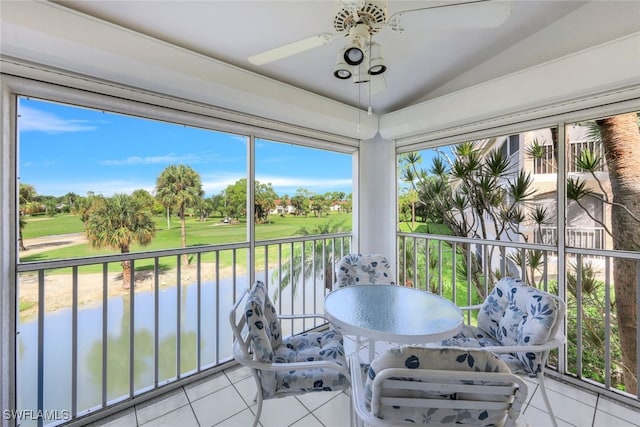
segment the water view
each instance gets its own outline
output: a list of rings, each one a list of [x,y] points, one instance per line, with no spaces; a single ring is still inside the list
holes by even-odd
[[[202,282],[198,301],[198,286],[192,283],[179,289],[175,286],[158,289],[158,381],[159,385],[177,377],[178,327],[179,331],[180,376],[197,370],[198,345],[197,341],[198,313],[197,308],[199,300],[201,336],[199,346],[201,368],[210,367],[231,358],[232,332],[227,318],[234,302],[234,285],[232,278],[220,279],[219,288],[214,281]],[[134,335],[133,340],[133,387],[136,394],[154,387],[155,367],[155,291],[137,290],[134,295],[133,305],[129,295],[109,297],[106,308],[106,390],[107,402],[127,398],[129,391],[131,314],[133,310]],[[70,410],[72,406],[72,312],[69,307],[46,313],[44,323],[44,409]],[[100,305],[78,309],[77,406],[79,415],[100,406],[102,397],[103,355],[103,307]],[[37,409],[38,381],[38,323],[36,318],[20,323],[18,345],[19,409]],[[322,286],[316,293],[313,283],[297,284],[296,296],[292,298],[290,289],[286,288],[276,302],[281,313],[302,312],[303,304],[307,312],[322,311],[323,291]],[[284,333],[302,330],[303,325],[283,322]],[[245,277],[239,277],[235,287],[236,299],[246,287]],[[27,421],[23,425],[37,425],[36,421]],[[178,319],[178,300],[180,307]]]

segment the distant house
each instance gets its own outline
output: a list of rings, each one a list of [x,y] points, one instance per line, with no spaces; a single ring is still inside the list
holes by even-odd
[[[273,215],[290,214],[294,214],[296,210],[294,206],[291,204],[291,200],[286,200],[276,199],[275,202],[275,208],[268,213]]]
[[[340,201],[333,201],[330,208],[331,211],[337,212],[348,211],[347,206],[348,202],[343,200],[338,200]]]

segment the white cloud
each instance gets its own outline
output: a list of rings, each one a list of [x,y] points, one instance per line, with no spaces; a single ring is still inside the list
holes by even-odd
[[[159,156],[147,156],[143,157],[139,156],[131,156],[123,159],[109,160],[105,160],[101,162],[102,165],[109,166],[145,165],[154,164],[189,164],[208,163],[216,160],[219,155],[212,153],[191,153],[178,156],[173,153]]]
[[[80,120],[70,120],[61,118],[53,114],[25,106],[21,106],[20,110],[19,127],[20,131],[32,131],[43,132],[53,134],[59,133],[92,131],[98,128],[86,121]]]
[[[292,188],[305,188],[310,190],[319,189],[323,192],[328,188],[334,188],[350,186],[352,185],[352,180],[344,178],[344,179],[309,178],[294,177],[274,176],[257,176],[256,179],[260,182],[266,184],[270,183],[276,190],[281,187]]]
[[[38,194],[60,196],[72,192],[85,197],[89,191],[106,197],[110,197],[118,193],[122,193],[131,194],[134,190],[143,189],[151,193],[154,191],[154,184],[147,181],[141,181],[137,182],[121,180],[103,181],[96,181],[92,182],[79,180],[71,182],[67,181],[50,181],[36,186]]]

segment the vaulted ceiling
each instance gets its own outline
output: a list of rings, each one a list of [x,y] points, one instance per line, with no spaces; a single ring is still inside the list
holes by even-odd
[[[475,86],[640,31],[640,1],[518,0],[488,2],[506,5],[509,11],[502,24],[479,29],[490,14],[474,8],[487,5],[461,5],[402,15],[399,22],[405,31],[399,32],[385,26],[372,39],[381,45],[388,70],[383,74],[385,83],[359,84],[333,77],[336,59],[348,39],[339,35],[329,43],[261,66],[251,64],[246,58],[257,53],[318,34],[335,32],[333,21],[341,3],[336,0],[278,1],[214,1],[138,1],[73,0],[48,3],[54,13],[35,15],[15,2],[1,2],[3,24],[30,22],[32,33],[42,32],[76,45],[80,43],[95,50],[108,43],[109,59],[141,57],[141,61],[149,61],[124,38],[61,21],[63,15],[83,16],[93,23],[120,29],[208,59],[229,64],[236,70],[285,85],[282,90],[298,88],[340,103],[366,110],[370,105],[375,115],[382,115]],[[8,27],[3,32],[2,54],[59,66],[66,64],[75,72],[95,74],[91,67],[106,69],[108,65],[90,61],[82,67],[65,58],[56,63],[57,52],[40,47],[40,51],[31,55],[27,44],[17,47],[23,34]],[[389,17],[399,11],[464,2],[460,0],[391,1],[387,1]],[[177,58],[164,58],[167,69],[191,66]],[[120,83],[140,86],[140,82],[122,77]],[[66,31],[76,31],[77,40],[70,40]],[[132,65],[123,60],[121,69]],[[216,79],[213,68],[209,77]],[[199,70],[205,79],[206,70]],[[137,76],[150,79],[155,76]]]
[[[338,80],[333,75],[336,57],[346,40],[334,40],[329,44],[261,66],[252,65],[246,58],[250,55],[321,33],[335,33],[332,20],[339,9],[337,0],[307,1],[117,1],[76,0],[59,2],[64,6],[257,73],[351,105],[367,108],[370,104],[377,113],[384,113],[408,106],[419,100],[453,91],[535,65],[640,29],[640,1],[531,1],[527,0],[497,1],[511,6],[511,11],[504,23],[496,28],[472,28],[483,24],[470,18],[475,12],[483,19],[482,4],[478,13],[469,4],[401,16],[402,34],[385,27],[372,38],[381,44],[388,69],[384,76],[387,87],[369,98],[369,85]],[[463,3],[459,0],[446,1],[388,1],[388,14],[446,3]]]

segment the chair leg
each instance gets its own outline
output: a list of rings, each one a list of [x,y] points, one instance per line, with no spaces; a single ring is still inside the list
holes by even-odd
[[[257,427],[261,415],[263,403],[263,397],[262,388],[259,375],[257,371],[253,369],[251,369],[256,386],[256,394],[253,401],[258,403],[257,404],[255,415],[254,422],[252,427]]]
[[[557,427],[557,423],[547,394],[546,389],[544,385],[544,374],[542,371],[538,377],[540,389],[542,393],[542,396],[546,406],[547,410],[552,422],[553,427]]]

